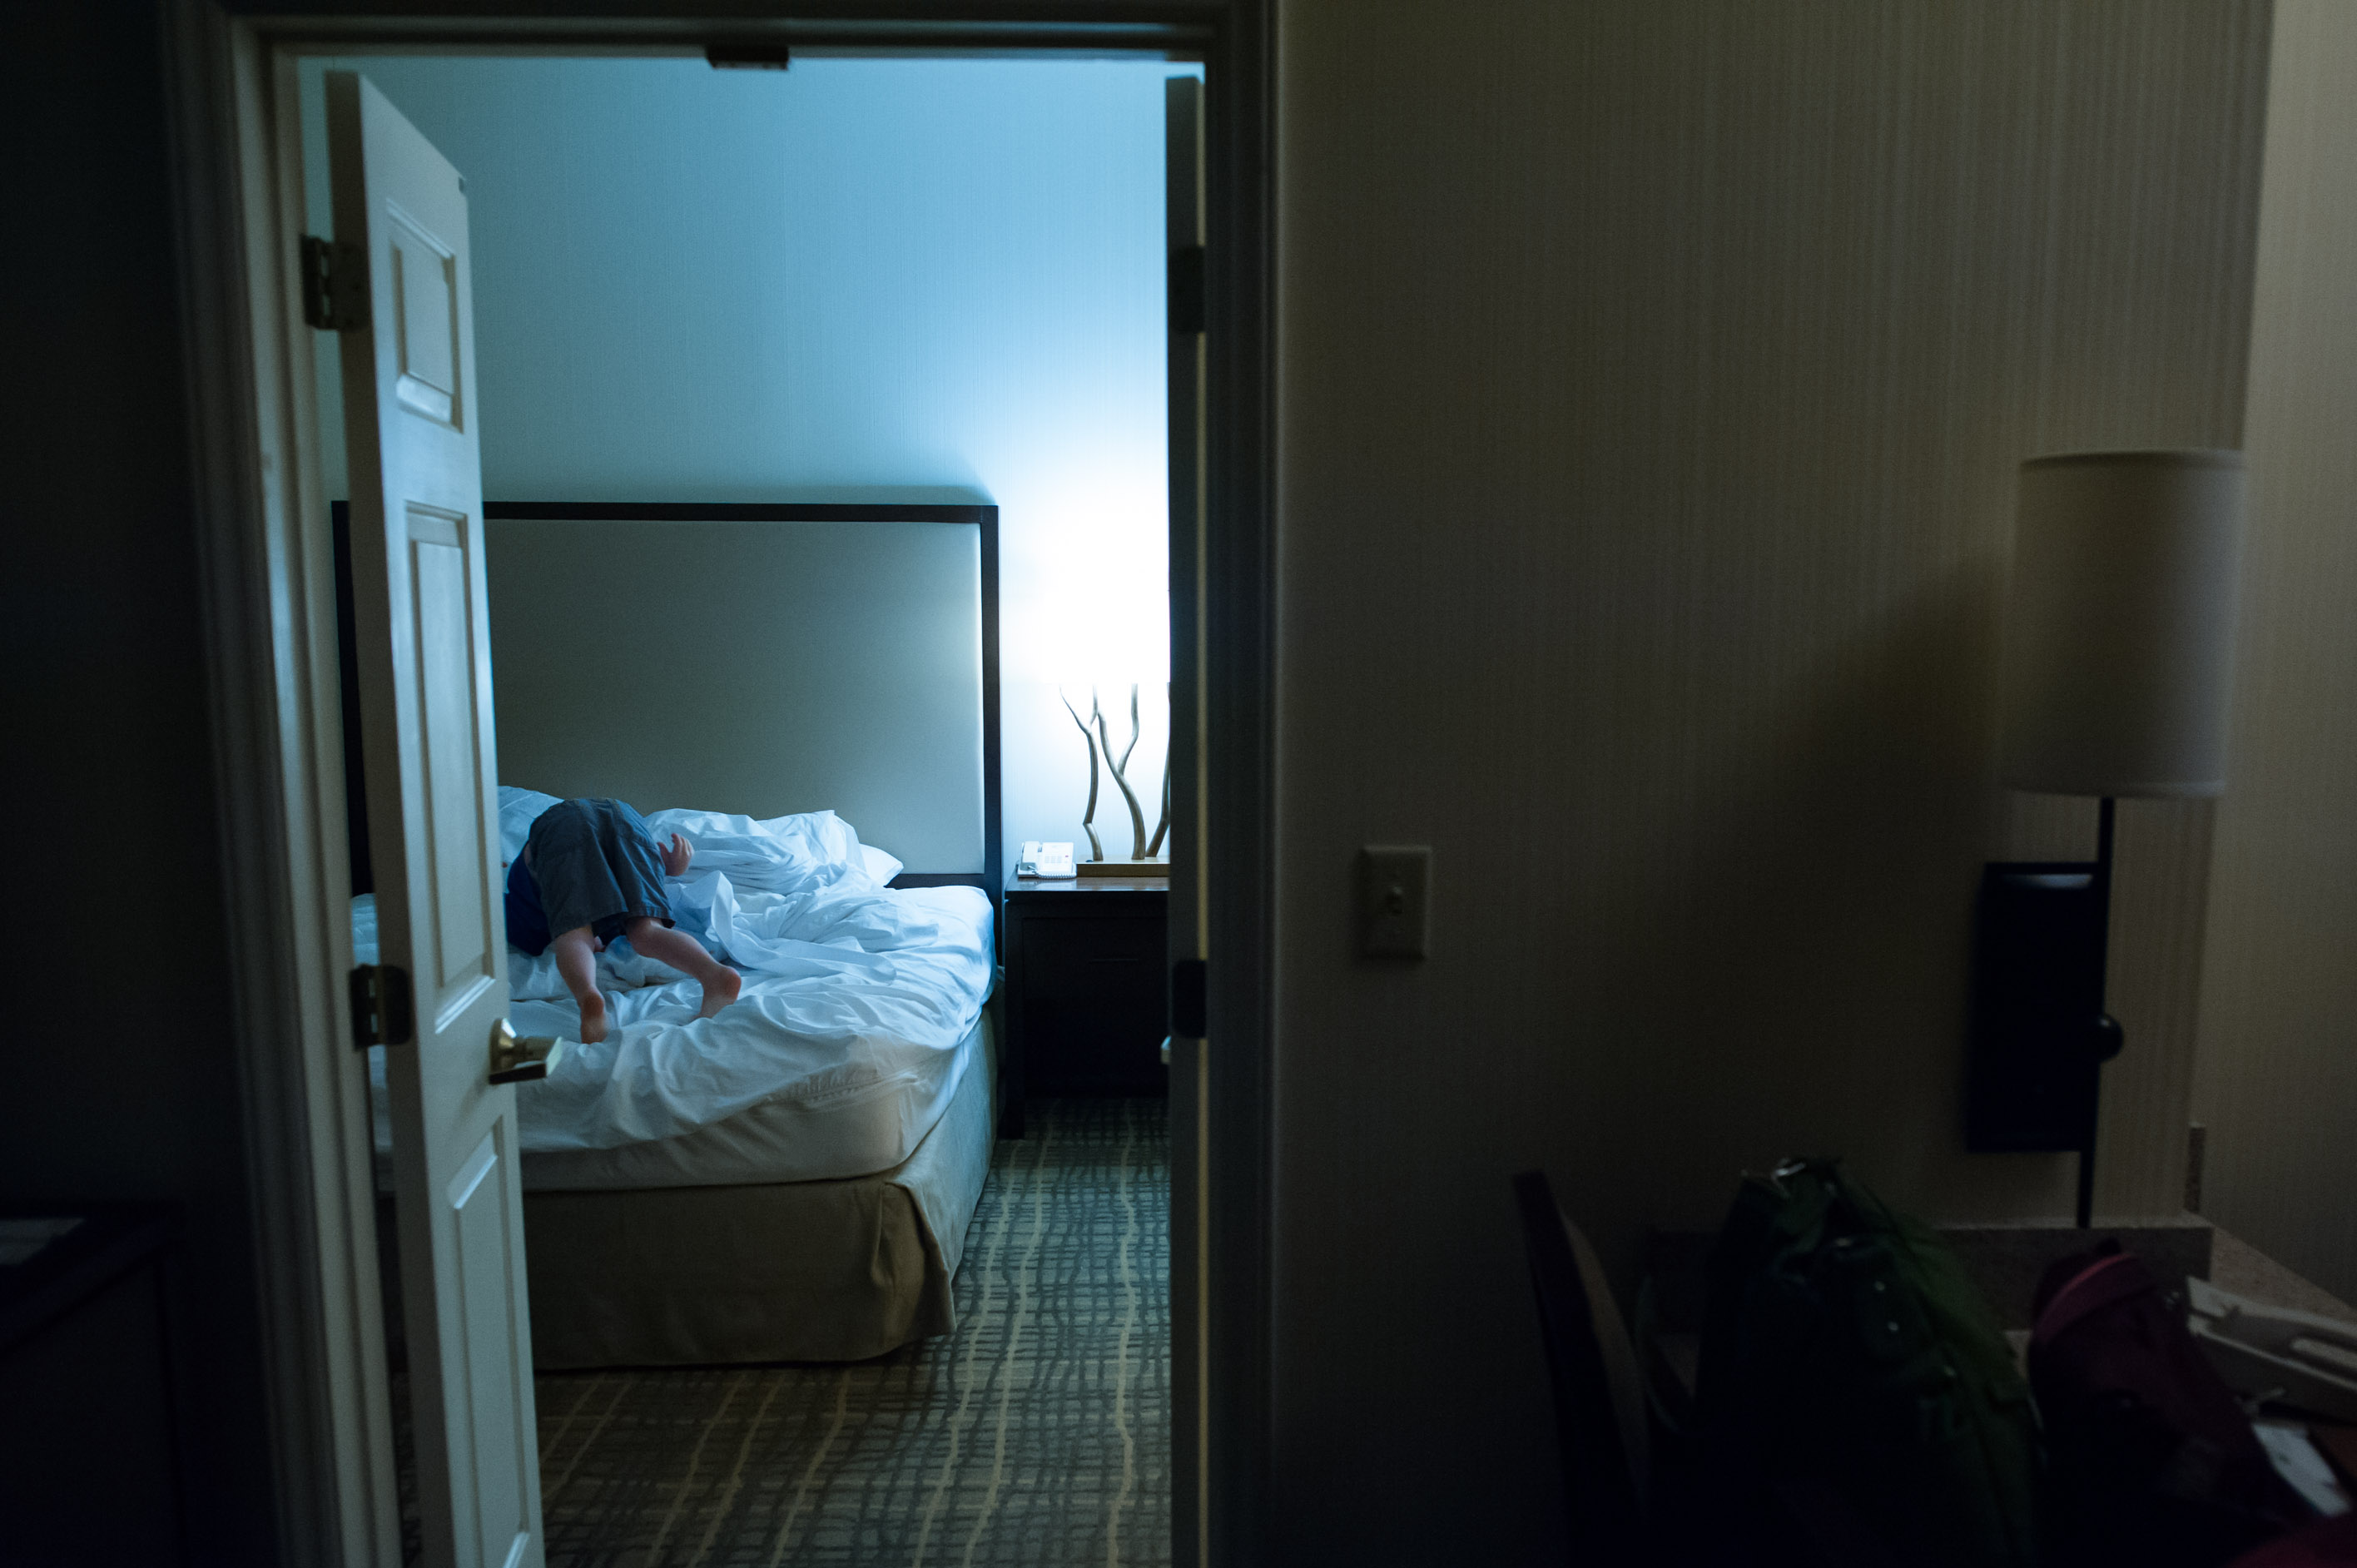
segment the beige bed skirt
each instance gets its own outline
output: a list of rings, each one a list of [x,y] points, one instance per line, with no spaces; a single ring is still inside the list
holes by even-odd
[[[978,1049],[943,1115],[900,1166],[866,1177],[788,1184],[602,1191],[526,1192],[523,1202],[533,1360],[541,1369],[616,1366],[864,1359],[954,1326],[951,1283],[990,1163],[996,1118],[996,1052],[985,1013]]]

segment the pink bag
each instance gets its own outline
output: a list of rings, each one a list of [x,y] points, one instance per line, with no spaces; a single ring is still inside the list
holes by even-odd
[[[2321,1521],[2262,1546],[2234,1560],[2230,1568],[2357,1568],[2357,1512]]]
[[[2220,1568],[2315,1515],[2273,1468],[2240,1405],[2184,1326],[2182,1305],[2167,1298],[2141,1262],[2107,1242],[2103,1249],[2057,1262],[2040,1283],[2029,1353],[2029,1377],[2046,1431],[2058,1560],[2066,1563],[2139,1564],[2141,1568]]]

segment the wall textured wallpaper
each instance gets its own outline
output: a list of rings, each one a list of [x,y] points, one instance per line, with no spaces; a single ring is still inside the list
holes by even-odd
[[[317,81],[327,68],[362,70],[468,179],[487,499],[504,500],[993,500],[1001,510],[1006,841],[1077,838],[1088,770],[1084,744],[1056,699],[1054,682],[1106,680],[1109,706],[1146,682],[1147,731],[1130,778],[1157,789],[1167,673],[1163,79],[1190,68],[1150,60],[808,59],[785,71],[716,71],[700,59],[369,57],[305,63],[309,146],[324,149]],[[331,495],[341,495],[333,374],[325,371]],[[312,221],[326,233],[326,188],[313,159]],[[692,678],[718,679],[726,660],[708,657]]]
[[[1539,1165],[1626,1281],[1645,1225],[1715,1223],[1739,1173],[1790,1153],[1838,1152],[1892,1199],[1943,1218],[2067,1215],[2068,1157],[1967,1155],[1958,1113],[1973,898],[1986,857],[2093,851],[2093,807],[2005,796],[1993,779],[1996,637],[2018,462],[2054,449],[2240,443],[2269,32],[2264,3],[2056,0],[1994,5],[1794,0],[1759,5],[1300,4],[1280,13],[1281,887],[1275,1262],[1277,1517],[1318,1521],[1321,1561],[1542,1561],[1554,1549],[1554,1446],[1507,1176]],[[2210,809],[2136,802],[2124,811],[2113,1000],[2130,1046],[2110,1078],[2099,1209],[2171,1210],[2182,1175]],[[1358,844],[1432,843],[1432,958],[1383,969],[1352,961],[1349,899]]]
[[[2247,429],[2253,528],[2245,574],[2232,778],[2221,808],[2201,1017],[2201,1059],[2195,1111],[2210,1126],[2204,1211],[2345,1299],[2357,1299],[2357,532],[2351,511],[2357,484],[2357,12],[2332,0],[2278,0],[2260,218]]]

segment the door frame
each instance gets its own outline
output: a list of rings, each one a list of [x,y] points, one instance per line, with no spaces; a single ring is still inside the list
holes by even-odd
[[[1271,1149],[1275,979],[1275,440],[1274,0],[839,0],[614,7],[598,16],[517,22],[464,0],[316,0],[299,15],[274,15],[266,0],[162,0],[162,57],[167,113],[212,749],[255,1243],[282,1562],[398,1566],[399,1546],[376,1253],[372,1162],[363,1057],[351,1047],[342,978],[351,963],[334,601],[309,346],[294,263],[304,224],[292,64],[297,51],[701,54],[707,43],[783,43],[810,51],[874,54],[1146,55],[1206,63],[1208,250],[1205,293],[1210,340],[1202,625],[1209,841],[1208,1344],[1204,1528],[1173,1519],[1178,1561],[1247,1565],[1265,1560],[1269,1501]]]

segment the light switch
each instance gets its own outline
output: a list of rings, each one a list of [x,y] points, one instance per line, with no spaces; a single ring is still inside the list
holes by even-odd
[[[1362,848],[1360,858],[1360,898],[1361,951],[1368,957],[1419,959],[1426,957],[1429,939],[1428,895],[1431,853],[1429,846],[1370,845]]]

